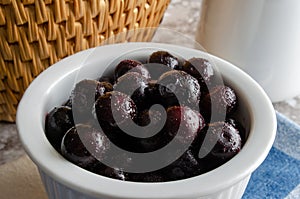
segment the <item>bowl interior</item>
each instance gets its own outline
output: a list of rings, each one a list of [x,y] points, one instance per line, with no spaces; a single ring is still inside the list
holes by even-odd
[[[166,44],[140,43],[129,43],[105,46],[84,51],[67,58],[50,67],[37,78],[33,82],[27,90],[20,103],[17,115],[17,123],[21,140],[26,151],[40,169],[60,182],[70,187],[95,196],[134,198],[144,198],[146,194],[148,198],[168,198],[186,198],[198,195],[203,195],[223,189],[250,175],[259,165],[264,160],[274,141],[276,129],[276,119],[272,105],[267,96],[258,84],[238,68],[225,61],[210,55],[204,52],[177,46]],[[249,135],[246,143],[240,153],[225,164],[218,168],[202,175],[188,179],[178,181],[161,183],[146,183],[124,182],[111,179],[87,172],[67,161],[53,149],[44,134],[44,123],[46,114],[54,107],[60,105],[67,100],[76,83],[84,79],[97,79],[104,73],[110,72],[119,61],[126,58],[143,60],[156,50],[165,50],[176,56],[188,59],[194,57],[206,58],[214,63],[222,74],[225,84],[229,85],[237,92],[239,99],[239,106],[238,111],[239,119],[244,125]],[[78,178],[84,180],[88,183],[78,183]],[[113,186],[119,191],[110,191]],[[26,116],[31,113],[30,119]],[[104,188],[99,191],[99,186]]]

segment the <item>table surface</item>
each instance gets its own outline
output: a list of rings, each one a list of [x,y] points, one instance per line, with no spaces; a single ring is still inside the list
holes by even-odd
[[[168,28],[179,32],[192,39],[194,39],[197,30],[198,22],[200,18],[201,0],[172,0],[165,14],[164,18],[162,22],[161,27]],[[17,158],[21,156],[25,153],[21,145],[17,132],[16,125],[9,123],[0,123],[0,165],[4,164]],[[291,99],[276,103],[274,103],[274,108],[276,110],[295,122],[300,125],[300,95]]]

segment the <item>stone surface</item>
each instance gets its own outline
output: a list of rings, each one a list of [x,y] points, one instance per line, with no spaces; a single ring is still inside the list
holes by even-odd
[[[296,97],[291,99],[276,103],[274,103],[274,106],[275,110],[276,110],[284,115],[296,123],[300,125],[300,95]]]
[[[12,160],[16,159],[25,153],[23,149],[19,138],[17,133],[17,129],[15,124],[1,123],[0,124],[0,165]]]
[[[198,21],[200,18],[201,0],[172,0],[164,16],[162,23],[160,27],[167,28],[178,31],[189,37],[193,39],[195,38],[195,34],[197,30]]]
[[[1,192],[0,198],[3,199],[48,199],[46,193],[39,175],[38,170],[34,163],[31,161],[27,155],[22,156],[22,157],[12,161],[6,164],[0,165],[0,194]]]

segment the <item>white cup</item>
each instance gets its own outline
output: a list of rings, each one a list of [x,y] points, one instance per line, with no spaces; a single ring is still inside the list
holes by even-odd
[[[255,79],[265,90],[273,102],[288,99],[300,94],[300,0],[203,0],[203,8],[196,39],[207,51],[229,61],[238,66]]]

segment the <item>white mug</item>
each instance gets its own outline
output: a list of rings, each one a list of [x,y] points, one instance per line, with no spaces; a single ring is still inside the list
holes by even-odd
[[[197,33],[196,39],[207,51],[231,62],[241,68],[256,80],[265,90],[273,102],[288,99],[300,94],[300,0],[203,0],[202,13]]]

